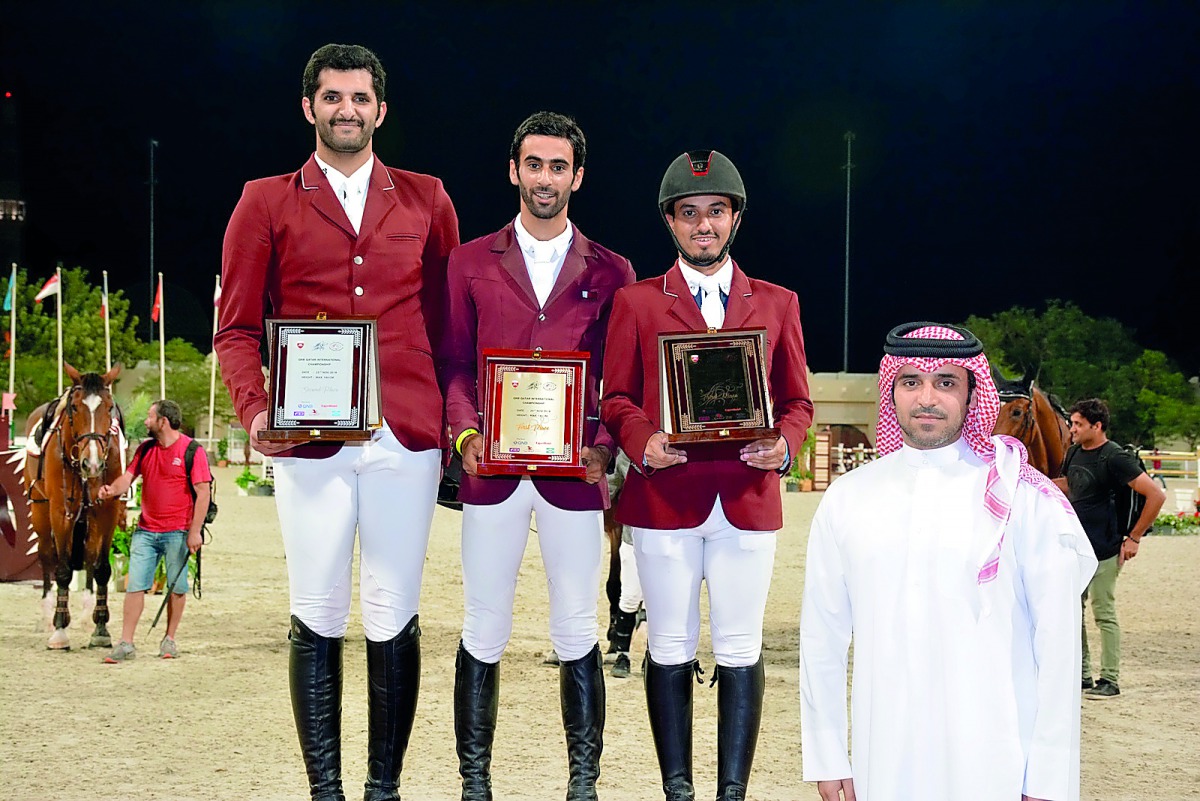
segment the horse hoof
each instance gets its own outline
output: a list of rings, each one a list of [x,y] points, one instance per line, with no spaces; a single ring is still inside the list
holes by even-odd
[[[65,651],[70,650],[70,646],[69,637],[65,629],[56,629],[47,642],[47,649],[52,650],[60,650]]]
[[[111,636],[104,635],[106,636],[92,636],[89,642],[89,648],[110,648],[112,645],[112,640]]]

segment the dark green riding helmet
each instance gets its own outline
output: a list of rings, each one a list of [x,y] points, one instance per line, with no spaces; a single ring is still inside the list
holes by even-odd
[[[683,153],[673,161],[664,174],[659,190],[658,203],[661,215],[678,250],[682,251],[667,218],[668,213],[672,210],[674,202],[685,197],[701,195],[719,195],[729,197],[734,212],[744,212],[746,204],[746,193],[742,177],[735,166],[729,158],[715,150],[697,150]],[[729,238],[716,260],[723,261],[731,246],[741,222],[743,215],[739,213]]]

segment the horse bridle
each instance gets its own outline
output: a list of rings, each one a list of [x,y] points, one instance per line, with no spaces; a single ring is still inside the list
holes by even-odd
[[[95,478],[102,478],[102,476],[88,476],[82,463],[84,450],[89,442],[95,441],[101,450],[100,463],[106,464],[112,447],[113,437],[111,420],[104,433],[92,430],[77,436],[74,431],[75,415],[74,405],[69,399],[74,392],[83,388],[77,384],[67,393],[66,414],[72,440],[69,448],[65,436],[60,435],[64,460],[80,478],[83,489],[83,502],[85,507],[91,505],[87,490],[87,482]]]
[[[1025,441],[1025,435],[1036,429],[1034,402],[1032,392],[1025,392],[1013,390],[998,391],[999,400],[1005,405],[1018,400],[1024,400],[1028,402],[1020,429],[1018,430],[1016,438]]]

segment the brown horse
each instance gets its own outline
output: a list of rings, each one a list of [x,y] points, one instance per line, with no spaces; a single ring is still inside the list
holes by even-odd
[[[1065,454],[1070,444],[1070,431],[1065,413],[1053,398],[1046,395],[1035,385],[1033,375],[1028,373],[1020,380],[1005,379],[998,371],[992,371],[1002,404],[993,433],[1009,435],[1018,439],[1026,446],[1031,466],[1052,478],[1060,476]]]
[[[73,570],[90,568],[97,583],[96,605],[92,615],[95,627],[88,647],[109,647],[112,641],[106,627],[108,620],[107,587],[111,572],[109,555],[114,529],[125,517],[125,502],[115,498],[107,501],[97,501],[98,488],[119,478],[125,462],[115,421],[120,419],[110,388],[122,366],[116,365],[107,374],[83,373],[63,363],[73,385],[59,400],[35,409],[26,422],[26,435],[40,443],[40,458],[30,455],[25,462],[25,483],[32,527],[38,536],[39,558],[43,568],[43,598],[49,595],[51,575],[57,583],[57,602],[53,618],[54,631],[46,646],[55,650],[69,650],[69,585]],[[42,422],[48,421],[48,433],[41,433]]]

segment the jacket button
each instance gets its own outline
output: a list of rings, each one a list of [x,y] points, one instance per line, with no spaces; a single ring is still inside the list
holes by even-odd
[[[542,314],[539,314],[538,319],[540,321],[545,321],[546,318],[544,313],[540,313]]]
[[[363,262],[363,257],[361,256],[355,256],[353,259],[353,263],[356,265],[361,265]]]
[[[360,296],[364,295],[364,289],[360,286],[355,286],[354,291],[355,295]]]

